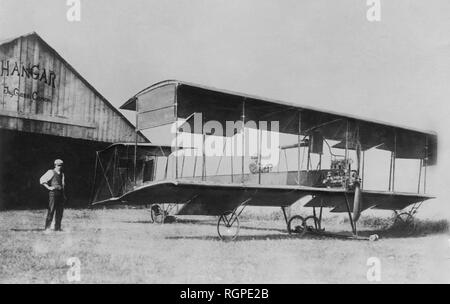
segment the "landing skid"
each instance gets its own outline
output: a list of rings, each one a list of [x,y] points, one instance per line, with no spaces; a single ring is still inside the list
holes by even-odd
[[[337,238],[341,239],[356,240],[371,241],[375,241],[379,239],[378,235],[375,234],[368,237],[356,235],[351,234],[351,235],[347,234],[343,234],[328,232],[323,229],[323,230],[308,229],[305,233],[301,234],[302,237],[307,233],[311,235],[323,237]]]

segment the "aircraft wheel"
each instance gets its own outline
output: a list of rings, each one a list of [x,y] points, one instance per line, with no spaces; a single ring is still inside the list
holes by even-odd
[[[318,231],[319,229],[319,221],[317,217],[312,215],[313,216],[309,216],[304,219],[304,223],[303,225],[305,232],[308,231]]]
[[[403,212],[396,215],[394,220],[393,227],[396,228],[407,231],[412,233],[414,231],[415,227],[415,222],[414,217],[411,213],[407,212]]]
[[[151,206],[151,219],[152,223],[154,222],[160,224],[164,223],[165,216],[165,212],[164,211],[160,206],[155,204]]]
[[[304,219],[303,217],[299,215],[292,216],[288,223],[288,230],[289,234],[295,233],[303,235],[305,233],[304,228]]]
[[[234,216],[233,217],[233,212],[229,211],[227,212],[226,212],[220,216],[217,224],[217,228],[218,234],[220,239],[224,241],[232,241],[236,239],[238,235],[240,227],[240,225],[238,217]]]

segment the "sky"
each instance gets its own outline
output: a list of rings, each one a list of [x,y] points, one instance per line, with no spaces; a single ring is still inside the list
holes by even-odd
[[[450,145],[448,141],[450,133],[450,0],[399,0],[393,1],[381,0],[381,21],[369,22],[365,16],[369,7],[364,0],[327,1],[323,0],[238,0],[141,1],[81,0],[81,22],[69,22],[66,17],[67,9],[66,1],[56,0],[27,1],[23,0],[0,0],[0,38],[8,38],[35,31],[53,47],[117,108],[138,91],[156,82],[167,79],[177,79],[355,115],[437,132],[439,136],[439,165],[436,174],[436,192],[447,193]],[[125,111],[127,117],[134,121],[133,114]],[[150,140],[158,142],[160,138],[156,134]]]

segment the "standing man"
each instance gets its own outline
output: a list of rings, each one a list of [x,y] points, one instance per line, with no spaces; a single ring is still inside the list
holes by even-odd
[[[65,195],[64,191],[65,183],[65,179],[64,174],[62,171],[63,161],[57,158],[54,162],[55,166],[53,170],[48,170],[40,179],[40,184],[49,190],[49,199],[48,210],[45,225],[45,231],[49,230],[55,213],[56,211],[55,222],[55,231],[61,231],[61,223],[63,214]]]

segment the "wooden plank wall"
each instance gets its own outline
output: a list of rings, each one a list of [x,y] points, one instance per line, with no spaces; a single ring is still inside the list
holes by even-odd
[[[104,142],[135,142],[134,128],[119,114],[118,110],[107,104],[102,97],[77,75],[75,71],[67,64],[50,48],[34,33],[0,45],[0,108],[0,128],[90,140]],[[139,136],[139,142],[145,142],[144,137]]]

